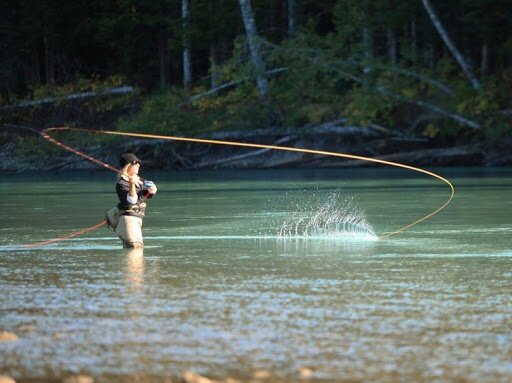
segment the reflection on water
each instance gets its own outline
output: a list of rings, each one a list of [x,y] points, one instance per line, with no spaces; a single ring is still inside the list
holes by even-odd
[[[127,267],[126,280],[132,291],[136,291],[140,288],[144,281],[144,248],[132,248],[125,250],[127,259]]]
[[[328,236],[316,238],[304,237],[279,238],[274,241],[276,250],[281,251],[287,251],[302,252],[306,254],[313,254],[327,252],[335,252],[341,256],[346,255],[368,253],[372,253],[372,249],[376,244],[377,239],[373,237],[369,237],[365,235],[358,236],[350,233],[345,239],[341,234],[330,238]]]
[[[158,177],[161,194],[150,203],[144,229],[146,248],[125,250],[111,231],[101,230],[41,249],[21,250],[16,244],[52,238],[75,227],[85,227],[98,220],[98,215],[112,205],[112,178],[75,182],[58,179],[60,183],[24,180],[23,191],[39,198],[13,195],[12,181],[0,182],[0,192],[10,203],[0,208],[5,219],[0,222],[0,330],[17,334],[18,341],[0,343],[0,374],[12,375],[18,382],[59,381],[70,373],[92,375],[96,381],[114,383],[131,381],[174,382],[188,369],[221,380],[232,377],[248,383],[257,369],[267,369],[273,376],[267,381],[300,382],[299,370],[309,368],[314,382],[456,382],[503,383],[512,381],[512,307],[510,300],[512,277],[511,176],[454,178],[458,193],[452,207],[437,217],[389,240],[376,240],[357,233],[278,236],[281,223],[302,214],[335,189],[341,204],[353,195],[368,222],[379,233],[391,230],[418,217],[446,198],[445,190],[422,179],[376,177],[349,178],[346,174],[297,172],[286,172],[286,177],[246,172],[241,179],[201,178]],[[54,213],[55,217],[33,209],[41,204]],[[93,210],[105,198],[105,207]],[[83,204],[76,205],[76,197],[78,192]],[[67,194],[58,194],[64,184]],[[339,190],[350,190],[350,197]]]

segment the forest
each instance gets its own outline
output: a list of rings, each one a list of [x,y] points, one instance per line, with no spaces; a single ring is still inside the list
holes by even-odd
[[[98,129],[108,124],[120,130],[195,135],[218,131],[296,130],[333,122],[358,127],[372,126],[408,137],[427,139],[435,146],[501,141],[512,133],[512,17],[509,0],[421,0],[409,1],[377,0],[182,0],[22,1],[6,0],[0,18],[2,48],[0,52],[0,122],[33,125],[36,118],[41,129],[57,122],[80,126],[93,122]],[[66,96],[88,92],[99,93],[129,85],[133,90],[114,97],[88,97],[79,105],[85,112],[55,120],[55,110],[67,106]],[[27,107],[27,102],[49,98],[56,103],[46,107]]]

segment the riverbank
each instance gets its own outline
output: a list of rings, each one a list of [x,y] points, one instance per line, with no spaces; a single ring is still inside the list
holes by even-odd
[[[274,127],[262,129],[248,118],[246,126],[242,123],[228,129],[229,124],[214,124],[198,110],[185,106],[175,109],[177,100],[144,95],[131,91],[124,94],[102,92],[92,95],[87,93],[82,97],[42,100],[1,109],[0,118],[0,170],[4,173],[17,173],[34,170],[52,172],[80,169],[93,170],[99,166],[50,143],[39,135],[43,129],[55,126],[71,126],[99,130],[113,130],[190,137],[288,147],[349,154],[421,166],[512,166],[512,155],[509,149],[512,144],[512,132],[503,125],[497,126],[492,133],[468,129],[449,134],[428,134],[422,129],[389,128],[374,124],[363,126],[352,126],[346,117],[319,123],[287,128],[277,122],[267,122]],[[149,139],[70,132],[53,133],[56,138],[102,161],[116,166],[120,153],[132,151],[144,160],[145,169],[163,170],[229,168],[281,168],[367,166],[372,163],[324,155],[277,150]]]
[[[200,136],[207,139],[261,144],[350,154],[420,166],[512,166],[512,155],[509,150],[512,138],[503,137],[500,141],[461,145],[444,146],[426,138],[410,138],[393,131],[374,126],[362,127],[344,126],[341,121],[298,130],[286,130],[268,129],[252,131],[217,132]],[[147,169],[166,170],[228,168],[279,168],[369,166],[368,162],[322,155],[273,150],[266,148],[243,148],[230,146],[146,139],[128,139],[121,137],[117,140],[92,144],[80,143],[78,149],[107,163],[117,165],[117,159],[122,152],[133,151],[143,160]],[[36,170],[53,172],[83,169],[97,170],[98,165],[54,146],[37,136],[37,130],[30,131],[13,127],[4,131],[2,144],[0,148],[0,169],[6,173],[17,173]],[[73,146],[73,138],[70,143],[64,133],[58,137]]]

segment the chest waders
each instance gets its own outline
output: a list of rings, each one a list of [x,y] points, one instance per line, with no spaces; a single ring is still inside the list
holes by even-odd
[[[143,201],[147,198],[143,197],[135,204],[120,204],[106,212],[105,217],[108,224],[122,241],[124,248],[139,248],[143,247],[142,223],[145,213],[146,203]]]

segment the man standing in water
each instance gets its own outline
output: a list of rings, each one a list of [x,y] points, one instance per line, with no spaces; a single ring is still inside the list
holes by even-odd
[[[119,221],[114,231],[123,242],[123,248],[143,248],[142,226],[146,205],[145,200],[153,197],[157,191],[156,185],[150,181],[143,181],[139,176],[139,172],[141,165],[141,161],[134,153],[124,153],[120,159],[121,169],[116,186],[116,191],[120,201],[118,205],[119,211]]]

